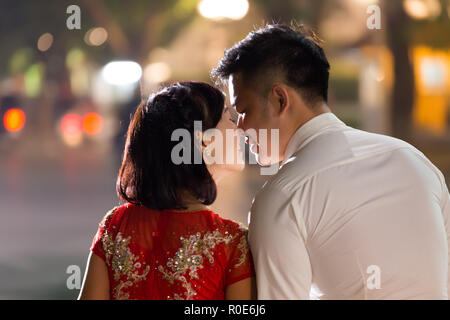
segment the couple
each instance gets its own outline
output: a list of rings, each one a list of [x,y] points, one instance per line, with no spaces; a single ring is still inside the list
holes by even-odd
[[[283,25],[269,25],[250,34],[226,52],[213,74],[228,87],[230,102],[240,115],[237,127],[222,92],[206,84],[195,82],[178,83],[164,89],[139,106],[129,127],[123,161],[117,181],[118,195],[127,203],[113,209],[104,216],[93,242],[80,299],[410,299],[448,299],[449,287],[450,196],[442,174],[421,152],[403,141],[350,128],[333,115],[327,106],[329,66],[326,56],[315,38],[304,31]],[[178,128],[187,129],[194,137],[194,121],[202,121],[202,131],[214,128],[223,132],[228,129],[279,129],[279,154],[269,154],[258,141],[258,136],[250,138],[252,153],[270,155],[258,161],[263,164],[280,163],[280,170],[270,178],[256,196],[251,209],[249,231],[235,222],[221,218],[207,207],[216,199],[216,185],[227,173],[242,170],[240,163],[213,164],[174,164],[170,154],[177,142],[171,140],[171,133]],[[212,141],[200,137],[203,152]]]

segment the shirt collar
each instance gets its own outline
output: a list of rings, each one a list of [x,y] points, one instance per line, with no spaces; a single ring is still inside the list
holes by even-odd
[[[321,132],[330,127],[337,126],[344,126],[346,125],[331,112],[327,112],[314,117],[301,126],[294,134],[291,138],[286,148],[285,155],[282,165],[286,163],[292,155],[303,147],[307,141],[314,136]]]

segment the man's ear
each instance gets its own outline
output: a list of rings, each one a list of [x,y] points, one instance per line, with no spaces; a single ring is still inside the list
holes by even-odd
[[[276,106],[278,110],[278,114],[281,115],[285,113],[288,108],[290,104],[289,94],[288,89],[285,85],[281,84],[275,84],[272,88],[273,101],[272,101],[275,106]]]

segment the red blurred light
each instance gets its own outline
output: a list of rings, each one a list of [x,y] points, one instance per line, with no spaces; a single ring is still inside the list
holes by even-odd
[[[103,117],[98,114],[93,112],[85,115],[83,119],[83,128],[84,132],[90,135],[95,135],[101,132],[101,131],[103,127]]]
[[[66,135],[72,136],[73,135],[78,135],[81,133],[82,127],[82,117],[76,114],[66,114],[63,118],[61,122],[61,129],[63,134]]]
[[[24,127],[26,119],[25,114],[22,110],[14,108],[13,109],[9,109],[5,114],[3,119],[4,125],[7,131],[13,132],[17,132],[21,130]]]

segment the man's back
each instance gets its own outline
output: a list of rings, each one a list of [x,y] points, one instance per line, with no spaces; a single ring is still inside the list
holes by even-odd
[[[312,120],[298,136],[296,149],[280,170],[264,187],[257,196],[253,205],[250,227],[250,241],[255,260],[258,282],[258,296],[262,299],[307,299],[312,286],[311,294],[322,299],[447,299],[449,222],[450,209],[449,196],[442,174],[417,150],[405,142],[389,137],[369,133],[347,127],[332,115],[324,115]]]

